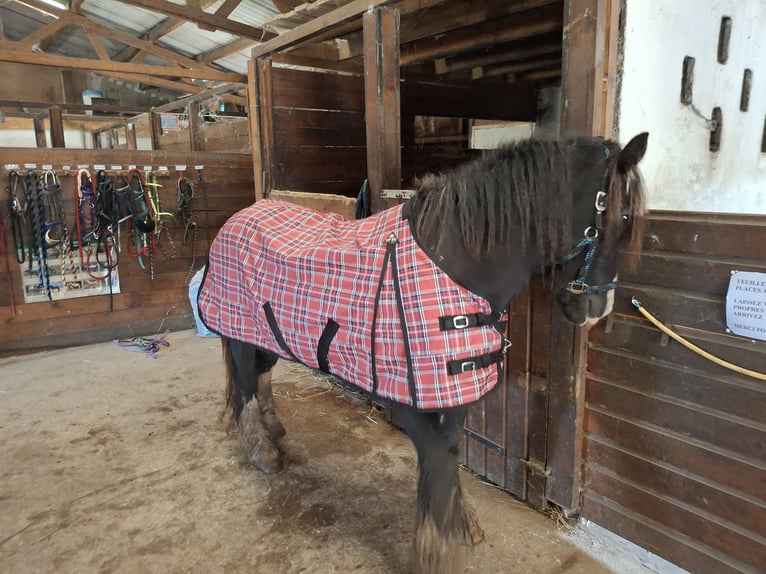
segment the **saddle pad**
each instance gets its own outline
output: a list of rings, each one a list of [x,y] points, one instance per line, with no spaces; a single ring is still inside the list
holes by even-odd
[[[200,315],[210,329],[226,337],[273,351],[284,358],[326,371],[374,395],[423,410],[440,409],[475,402],[495,386],[501,377],[502,334],[490,325],[441,330],[439,317],[492,313],[488,302],[454,282],[419,247],[399,206],[361,220],[349,221],[336,214],[325,214],[275,200],[261,200],[231,217],[213,241],[198,301]],[[448,362],[464,361],[469,367],[451,375]],[[492,355],[499,358],[487,366],[469,359]]]

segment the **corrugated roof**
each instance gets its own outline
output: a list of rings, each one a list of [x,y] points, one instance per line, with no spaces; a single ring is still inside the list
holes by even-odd
[[[84,0],[80,7],[80,13],[92,21],[104,24],[104,33],[100,38],[105,50],[112,58],[125,50],[125,45],[109,37],[109,28],[140,38],[169,17],[163,14],[116,0]],[[203,30],[193,23],[187,22],[158,38],[157,43],[184,56],[192,58],[232,43],[239,36],[223,31]],[[52,10],[47,14],[18,2],[9,1],[0,6],[0,13],[3,19],[5,35],[8,40],[19,41],[54,21],[56,11]],[[53,54],[82,58],[98,58],[87,36],[79,26],[71,25],[66,27],[47,41],[46,51]],[[266,20],[279,13],[271,0],[242,0],[227,18],[233,21],[262,29]],[[229,71],[246,74],[249,49],[215,60],[215,65]],[[205,12],[213,14],[219,9],[225,0],[218,0],[206,8]],[[185,5],[185,0],[171,0],[174,4]],[[149,57],[144,63],[151,63],[157,58]]]

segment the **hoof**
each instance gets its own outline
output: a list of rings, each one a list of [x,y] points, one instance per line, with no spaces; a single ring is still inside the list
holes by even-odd
[[[244,454],[247,462],[257,469],[267,474],[279,472],[283,469],[283,454],[273,444],[264,441],[255,447],[249,449],[245,448]]]
[[[467,538],[468,538],[468,545],[473,546],[479,544],[484,541],[485,535],[483,530],[474,520],[470,526]]]

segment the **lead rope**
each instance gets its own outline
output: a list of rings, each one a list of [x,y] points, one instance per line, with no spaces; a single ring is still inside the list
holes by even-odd
[[[16,259],[19,264],[23,264],[26,260],[26,252],[24,244],[24,226],[26,217],[28,210],[28,205],[24,193],[18,195],[18,187],[21,177],[16,170],[9,171],[9,177],[7,186],[9,215],[11,222],[11,229],[14,243],[15,255]]]
[[[634,296],[632,299],[632,303],[644,317],[664,333],[680,343],[684,346],[708,360],[730,370],[761,380],[766,380],[766,374],[750,370],[724,360],[717,357],[695,345],[673,331],[653,316],[650,312],[646,310],[638,299]]]
[[[48,299],[52,301],[52,295],[49,270],[47,262],[47,253],[45,245],[43,226],[44,216],[44,208],[39,175],[36,171],[31,170],[27,172],[26,180],[27,202],[30,218],[30,228],[32,235],[32,246],[38,265],[38,291],[47,295]],[[30,267],[32,262],[30,258]]]

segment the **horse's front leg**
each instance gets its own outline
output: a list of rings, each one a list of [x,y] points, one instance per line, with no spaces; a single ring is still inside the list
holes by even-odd
[[[271,390],[271,371],[278,358],[272,353],[261,350],[252,345],[228,339],[222,339],[224,356],[227,374],[227,410],[237,431],[240,448],[245,459],[255,467],[267,473],[281,470],[283,463],[282,452],[275,443],[275,439],[284,435],[284,429],[277,420]],[[266,413],[260,399],[262,395],[267,406]]]
[[[462,407],[431,413],[422,413],[404,405],[395,405],[394,412],[414,444],[417,452],[419,474],[417,496],[417,510],[413,562],[413,570],[418,574],[439,574],[459,571],[458,544],[472,545],[483,540],[483,533],[477,523],[473,510],[464,503],[459,480],[459,448],[467,409]]]

